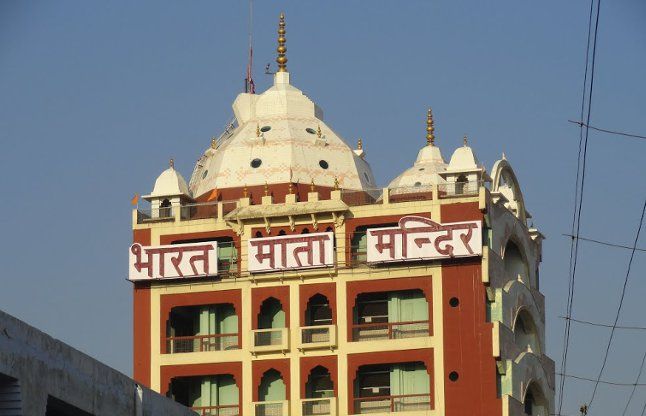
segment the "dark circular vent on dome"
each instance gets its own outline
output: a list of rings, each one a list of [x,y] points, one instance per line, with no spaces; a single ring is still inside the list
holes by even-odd
[[[206,177],[208,174],[208,170],[205,170],[202,175],[202,179],[206,178]]]
[[[271,130],[271,126],[264,126],[260,128],[260,131],[263,132],[267,132]]]
[[[317,133],[316,130],[312,129],[314,128],[309,128],[309,127],[305,129],[307,133],[311,134],[315,134]]]
[[[320,160],[319,162],[319,166],[324,169],[328,169],[329,165],[327,161],[323,160]]]
[[[252,168],[257,168],[261,166],[262,162],[262,160],[258,158],[256,158],[252,160],[250,164]]]

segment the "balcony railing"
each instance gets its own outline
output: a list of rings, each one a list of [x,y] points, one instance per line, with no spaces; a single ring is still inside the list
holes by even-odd
[[[337,346],[337,333],[335,325],[322,325],[318,326],[300,327],[301,336],[300,337],[300,342],[298,347],[300,350],[320,348],[331,348]]]
[[[167,337],[167,353],[181,353],[231,350],[240,348],[239,341],[239,334],[235,333],[229,334],[218,334],[193,336]]]
[[[337,412],[336,407],[336,398],[330,398],[301,399],[302,407],[302,416],[336,416]]]
[[[150,208],[146,209],[139,208],[137,211],[137,223],[139,224],[151,222],[155,222],[174,221],[174,207],[163,207],[154,209]]]
[[[288,328],[272,328],[270,329],[260,329],[252,331],[252,340],[253,340],[251,352],[253,353],[264,352],[289,351],[289,332]]]
[[[355,414],[378,413],[386,413],[412,411],[416,411],[431,410],[431,394],[416,394],[414,395],[376,396],[371,397],[355,398],[354,403]]]
[[[429,328],[430,322],[427,320],[423,321],[393,322],[358,324],[353,326],[353,341],[370,341],[388,339],[400,339],[422,337],[429,336]]]
[[[438,194],[440,198],[445,198],[465,196],[471,196],[478,195],[479,189],[482,183],[477,181],[472,181],[470,182],[461,182],[447,183],[438,185]]]
[[[289,402],[286,400],[282,401],[278,401],[256,402],[252,403],[254,410],[254,416],[289,416]]]
[[[236,404],[236,405],[209,406],[203,407],[192,407],[191,409],[198,413],[201,416],[240,416],[240,406]]]

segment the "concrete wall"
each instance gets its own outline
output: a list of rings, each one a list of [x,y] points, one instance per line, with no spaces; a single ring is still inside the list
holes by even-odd
[[[0,310],[0,374],[17,379],[20,389],[22,413],[17,413],[26,416],[44,416],[46,412],[48,397],[51,396],[92,415],[121,416],[143,416],[164,415],[171,416],[196,415],[192,411],[146,388],[140,389],[133,380],[113,369],[9,315]]]

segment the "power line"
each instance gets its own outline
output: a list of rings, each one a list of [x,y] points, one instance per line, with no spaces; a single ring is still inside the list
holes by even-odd
[[[599,327],[610,328],[614,326],[610,324],[599,323],[583,320],[575,319],[571,317],[559,316],[559,318],[570,320],[573,322],[581,324]],[[646,327],[636,326],[621,326],[617,325],[619,326],[615,326],[616,329],[625,330],[646,330]]]
[[[643,371],[644,366],[646,359],[646,352],[645,352],[642,359],[638,374],[636,380],[630,395],[625,406],[622,416],[625,416],[631,401],[633,397],[638,383]]]
[[[597,377],[597,383],[596,383],[590,400],[588,405],[590,408],[594,400],[599,383],[606,365],[615,331],[619,320],[625,296],[627,286],[630,274],[630,272],[634,256],[641,231],[646,210],[646,199],[645,199],[641,214],[640,219],[635,238],[624,281],[618,307],[604,356],[602,365]]]
[[[585,126],[585,127],[593,130],[610,134],[618,135],[628,137],[642,139],[646,139],[646,136],[629,133],[611,130],[601,128],[592,126],[589,125],[580,121],[568,120],[568,122],[579,125],[581,127]]]
[[[646,383],[630,382],[618,382],[603,380],[597,381],[601,384],[619,387],[646,387]],[[597,383],[596,379],[579,376],[568,374],[557,373],[555,374],[563,378],[569,378],[593,383]]]
[[[561,234],[564,236],[577,239],[584,241],[591,242],[611,247],[627,249],[631,250],[634,248],[633,247],[604,241],[587,238],[576,236],[569,234]],[[635,248],[636,251],[645,252],[646,252],[646,249],[640,248]]]
[[[580,229],[581,210],[583,203],[583,195],[585,180],[585,169],[586,165],[588,129],[583,133],[584,127],[580,125],[575,191],[575,195],[571,234],[578,236]],[[573,238],[571,242],[569,268],[568,296],[566,309],[568,318],[572,316],[577,261],[579,238]],[[590,62],[590,52],[594,4],[594,0],[591,0],[590,6],[586,49],[585,66],[582,94],[580,119],[583,120],[586,106],[586,96],[588,79],[588,66]],[[566,374],[571,325],[571,321],[567,319],[564,331],[564,338],[561,365],[561,372]],[[592,61],[592,73],[589,91],[587,122],[588,126],[590,121],[594,66],[594,62],[596,54],[596,36],[598,27],[599,9],[597,9],[597,17],[594,35],[594,45]],[[565,386],[565,377],[561,377],[559,385],[559,395],[558,414],[562,414],[562,409]],[[597,0],[598,8],[601,0]]]

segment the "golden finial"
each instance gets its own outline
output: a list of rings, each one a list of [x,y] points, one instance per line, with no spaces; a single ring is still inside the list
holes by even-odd
[[[362,150],[363,149],[362,140],[363,139],[359,138],[357,144],[357,148],[358,150]]]
[[[310,192],[315,192],[315,185],[313,177],[311,180],[310,188]]]
[[[289,194],[293,194],[293,184],[290,182],[288,186],[288,192]]]
[[[287,67],[286,65],[288,60],[286,56],[286,50],[285,44],[286,40],[285,36],[286,32],[285,27],[285,18],[284,13],[280,13],[280,17],[278,33],[278,45],[277,49],[278,55],[276,61],[278,64],[278,72],[287,72]]]
[[[463,140],[463,144],[464,146],[468,146],[468,140],[467,135],[464,135]]]
[[[213,136],[211,139],[211,147],[212,149],[216,149],[217,143],[216,137]]]
[[[257,124],[256,129],[256,137],[260,137],[261,132],[260,129],[259,124]]]
[[[337,177],[335,177],[334,180],[334,190],[339,190],[339,182]]]
[[[320,125],[318,125],[317,130],[317,137],[320,138],[322,137],[322,131],[320,127]]]
[[[175,159],[171,158],[169,164],[171,169],[174,169],[174,160]]]
[[[269,195],[269,187],[267,182],[266,181],[264,188],[264,195],[267,196]]]
[[[429,108],[427,112],[426,129],[427,135],[426,133],[427,145],[434,145],[435,138],[434,133],[434,122],[431,108]]]
[[[246,183],[243,189],[243,194],[244,198],[247,198],[248,196],[248,189]]]

